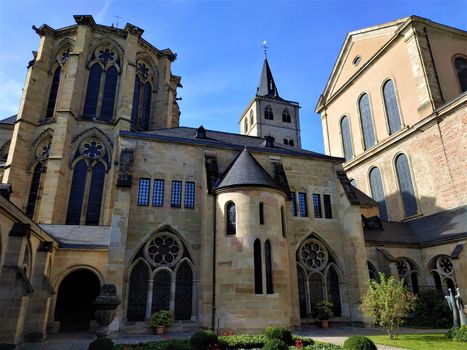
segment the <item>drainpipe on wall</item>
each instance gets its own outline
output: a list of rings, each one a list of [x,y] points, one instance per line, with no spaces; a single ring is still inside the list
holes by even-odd
[[[213,194],[213,240],[212,263],[213,267],[212,274],[212,313],[211,318],[212,328],[211,326],[212,331],[215,331],[216,304],[216,214],[216,208],[217,210],[216,201],[216,196],[217,195]]]

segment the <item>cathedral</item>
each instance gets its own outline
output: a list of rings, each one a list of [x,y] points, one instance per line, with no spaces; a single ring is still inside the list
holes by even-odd
[[[467,33],[414,16],[349,33],[316,110],[321,115],[326,155],[301,148],[299,103],[281,97],[266,57],[255,94],[240,116],[240,134],[180,126],[180,111],[176,100],[182,77],[172,74],[171,65],[178,56],[169,49],[160,50],[143,38],[143,29],[128,23],[123,29],[97,24],[91,15],[76,15],[74,24],[57,30],[47,25],[33,27],[40,39],[39,48],[30,61],[18,113],[0,121],[0,149],[2,180],[0,189],[0,345],[43,340],[49,335],[73,329],[95,330],[92,304],[104,282],[115,284],[121,302],[110,330],[123,333],[150,332],[150,315],[157,310],[172,310],[176,321],[168,331],[194,330],[201,328],[255,332],[275,324],[293,329],[315,322],[314,305],[323,299],[333,302],[335,323],[364,325],[358,306],[370,278],[377,279],[380,271],[404,280],[410,290],[459,288],[464,295],[467,291],[466,215]]]

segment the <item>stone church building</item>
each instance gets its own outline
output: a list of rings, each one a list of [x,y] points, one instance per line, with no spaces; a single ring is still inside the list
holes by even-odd
[[[335,322],[363,324],[358,305],[370,279],[380,271],[403,278],[416,293],[423,285],[444,290],[456,287],[467,293],[465,241],[466,237],[465,200],[466,196],[465,149],[466,93],[466,33],[414,17],[350,34],[317,108],[322,116],[327,155],[301,149],[299,103],[281,98],[266,57],[255,94],[240,118],[240,134],[179,126],[180,111],[176,100],[181,77],[172,74],[171,64],[177,57],[170,49],[160,50],[142,38],[143,30],[128,23],[123,29],[96,24],[91,16],[74,16],[76,24],[56,30],[46,25],[34,28],[40,39],[39,49],[29,63],[18,115],[0,121],[0,153],[3,176],[0,192],[0,345],[43,340],[47,335],[71,329],[94,329],[92,303],[103,283],[114,283],[122,303],[110,329],[122,332],[147,332],[152,312],[163,309],[173,310],[176,320],[172,330],[206,328],[256,331],[275,324],[293,328],[314,321],[314,304],[323,299],[334,303]],[[354,140],[339,128],[340,117],[357,118],[351,98],[358,89],[368,92],[374,87],[350,83],[351,78],[376,83],[372,65],[383,65],[386,70],[374,68],[405,92],[389,107],[405,116],[398,129],[386,135],[378,124],[372,146],[363,148],[356,137],[352,144],[352,157],[340,140]],[[365,167],[393,169],[387,162],[401,154],[412,166],[401,170],[417,191],[406,194],[407,182],[389,191],[393,184],[385,178],[384,195],[365,184]],[[425,25],[433,35],[433,52],[445,55],[447,46],[453,49],[451,71],[443,66],[435,80],[427,51]],[[408,59],[395,66],[390,58],[403,52]],[[459,92],[452,87],[454,80],[462,88]],[[407,112],[401,96],[408,98]]]

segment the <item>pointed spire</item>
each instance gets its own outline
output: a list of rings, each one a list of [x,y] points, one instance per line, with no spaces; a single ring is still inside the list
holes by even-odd
[[[279,97],[278,91],[270,68],[268,62],[267,57],[265,57],[262,70],[259,84],[256,95],[259,96],[275,97]]]

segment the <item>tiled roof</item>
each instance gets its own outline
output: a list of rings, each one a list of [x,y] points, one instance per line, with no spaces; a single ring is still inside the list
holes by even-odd
[[[81,248],[85,249],[108,248],[110,243],[110,234],[111,226],[96,226],[74,225],[62,225],[40,224],[40,227],[53,237],[59,244],[60,248]]]
[[[14,124],[16,120],[17,116],[18,115],[15,115],[8,117],[1,120],[0,119],[0,123],[5,124]]]

